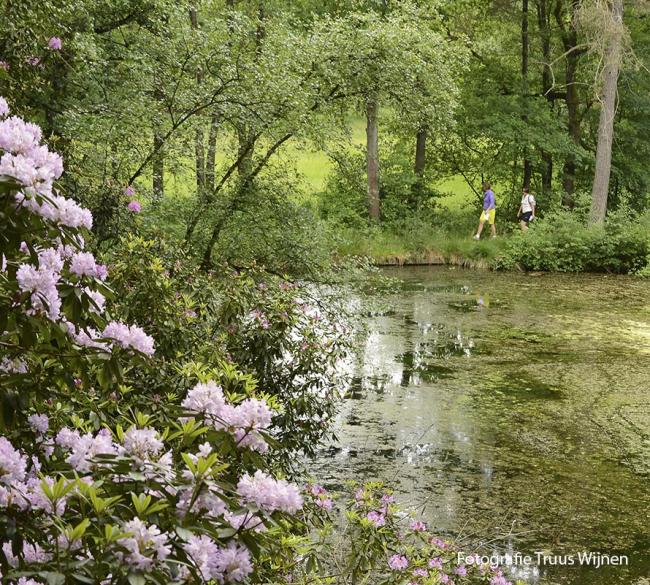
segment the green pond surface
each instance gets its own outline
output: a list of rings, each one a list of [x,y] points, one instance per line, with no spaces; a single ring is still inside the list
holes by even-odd
[[[337,443],[325,447],[311,466],[314,476],[333,489],[347,479],[382,480],[396,491],[400,501],[422,513],[432,529],[482,553],[513,552],[569,555],[584,551],[628,555],[629,567],[564,566],[520,569],[516,576],[532,583],[559,583],[592,585],[645,583],[650,574],[650,283],[640,279],[600,275],[532,275],[463,270],[444,267],[386,268],[386,274],[402,280],[396,290],[374,294],[364,320],[369,332],[359,346],[353,382],[336,423]]]

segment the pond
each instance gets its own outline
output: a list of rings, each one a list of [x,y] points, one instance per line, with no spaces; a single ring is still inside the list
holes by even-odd
[[[472,271],[443,267],[386,268],[386,274],[402,279],[398,289],[375,294],[365,321],[369,332],[360,345],[353,383],[336,422],[337,443],[326,446],[311,467],[315,477],[334,489],[346,479],[382,480],[394,488],[401,501],[423,513],[431,528],[483,553],[517,551],[533,555],[537,550],[556,555],[592,551],[629,556],[629,567],[530,567],[518,575],[533,583],[602,584],[633,583],[650,575],[650,283],[639,279],[600,275],[534,275]]]

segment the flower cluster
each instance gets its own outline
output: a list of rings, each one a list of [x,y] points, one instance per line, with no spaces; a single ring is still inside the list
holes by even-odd
[[[129,535],[118,540],[119,544],[126,549],[128,553],[117,552],[116,557],[139,571],[149,572],[153,569],[155,564],[164,562],[170,554],[171,550],[167,534],[163,533],[154,525],[145,525],[138,517],[123,524],[123,531]]]
[[[306,487],[306,492],[311,495],[316,506],[322,509],[327,511],[331,511],[333,507],[333,500],[331,496],[324,487],[317,485],[309,485],[309,483]]]
[[[272,413],[265,401],[249,398],[236,405],[227,402],[221,387],[211,380],[206,383],[199,383],[189,391],[181,406],[193,413],[202,414],[209,423],[217,430],[225,430],[232,433],[238,445],[260,452],[266,452],[269,448],[259,431],[270,428],[272,417]]]
[[[240,480],[237,486],[237,492],[245,501],[249,502],[270,513],[279,510],[289,513],[294,513],[303,507],[303,499],[297,487],[283,480],[276,480],[258,469],[253,476],[246,474]]]
[[[123,435],[119,444],[108,429],[103,429],[94,435],[63,427],[54,438],[55,447],[63,452],[65,462],[82,477],[65,482],[69,485],[57,493],[55,489],[56,479],[39,473],[50,457],[46,454],[44,463],[17,450],[6,437],[0,436],[0,510],[7,512],[13,507],[25,513],[43,513],[44,526],[55,526],[47,516],[65,517],[67,513],[78,509],[77,500],[88,502],[87,489],[95,493],[98,486],[104,485],[116,490],[125,480],[122,456],[129,456],[133,470],[142,470],[144,463],[168,457],[168,467],[173,468],[171,451],[160,457],[165,446],[156,429],[130,427]],[[176,550],[183,549],[190,566],[203,577],[203,582],[236,583],[244,580],[253,570],[252,557],[247,548],[234,540],[222,543],[202,534],[183,535],[181,540],[166,527],[148,522],[138,516],[124,520],[119,529],[120,535],[112,551],[115,561],[137,572],[161,571],[168,574],[171,567],[180,564]],[[253,529],[257,532],[265,528],[253,512],[241,514],[241,505],[253,504],[270,514],[277,511],[295,514],[302,506],[302,500],[297,487],[283,480],[276,480],[259,470],[253,476],[243,475],[231,497],[241,499],[234,504],[236,511],[230,511],[222,493],[218,496],[201,490],[196,478],[184,473],[158,476],[157,481],[163,491],[150,492],[183,516],[191,506],[196,513],[202,508],[210,508],[211,514],[201,515],[199,521],[212,523],[216,526],[233,526],[237,531]],[[46,567],[53,559],[51,544],[43,548],[37,543],[25,540],[20,554],[15,555],[9,542],[1,543],[11,567],[22,570],[31,566]],[[85,558],[91,538],[87,541],[78,535],[73,543],[64,533],[56,537],[60,555],[67,551],[74,558]],[[30,416],[30,423],[40,435],[48,433],[49,421],[45,415]],[[200,446],[198,455],[190,457],[195,461],[212,453],[212,447],[207,443]],[[193,582],[193,572],[187,568],[181,570],[181,578]],[[134,482],[131,476],[127,486],[130,491]],[[101,501],[96,495],[90,499],[94,502]],[[182,482],[190,480],[190,484],[182,488]]]
[[[253,570],[250,554],[244,547],[231,543],[227,548],[220,548],[210,537],[203,536],[192,536],[184,546],[184,550],[198,569],[199,573],[205,581],[215,580],[219,583],[228,582],[232,583],[243,581]]]
[[[130,326],[119,322],[110,322],[103,331],[102,337],[115,340],[120,346],[126,349],[133,349],[147,355],[153,355],[154,351],[154,342],[153,338],[149,336],[139,327],[135,325]]]
[[[473,557],[465,557],[466,565],[459,561],[458,549],[454,545],[431,534],[423,521],[416,519],[405,522],[407,515],[401,513],[392,494],[384,492],[380,484],[368,484],[362,488],[357,489],[353,498],[349,500],[347,506],[354,523],[351,532],[351,539],[367,538],[369,528],[373,533],[373,541],[377,542],[374,561],[381,576],[376,578],[377,582],[414,585],[427,585],[431,583],[439,583],[447,585],[458,585],[462,583],[488,583],[492,585],[512,585],[499,568],[479,561],[469,562]]]
[[[71,468],[80,473],[89,473],[93,468],[94,462],[96,455],[113,455],[117,454],[117,448],[113,443],[111,435],[109,431],[105,429],[101,430],[94,436],[90,433],[81,434],[77,431],[66,428],[62,428],[56,436],[55,443],[65,451],[69,453],[66,459]]]
[[[16,202],[49,221],[73,228],[85,227],[89,230],[92,226],[92,216],[89,210],[83,208],[70,199],[54,194],[52,185],[63,173],[62,159],[58,154],[50,152],[47,146],[41,144],[41,130],[37,125],[26,122],[17,116],[7,117],[9,110],[6,100],[0,97],[0,124],[0,149],[3,153],[0,159],[0,174],[13,178],[24,187],[16,196]]]
[[[105,296],[94,286],[107,278],[107,266],[97,263],[93,254],[84,250],[84,239],[80,233],[73,233],[70,242],[65,244],[59,239],[47,247],[22,242],[16,269],[16,281],[18,289],[30,303],[24,310],[30,315],[42,314],[52,321],[61,322],[78,345],[109,351],[112,344],[148,355],[154,353],[154,341],[140,327],[115,322],[108,323],[101,334],[93,328],[70,323],[62,314],[62,288],[77,288],[87,298],[91,313],[102,315],[105,307]],[[23,208],[38,215],[48,224],[76,229],[92,227],[92,214],[74,201],[54,193],[53,183],[64,172],[61,157],[41,144],[41,129],[15,116],[7,118],[9,108],[5,99],[0,97],[0,174],[14,178],[22,187],[15,195],[17,209]],[[60,39],[53,37],[50,48],[58,51]],[[103,342],[103,338],[113,340],[113,344]],[[6,270],[6,259],[3,255],[3,270]]]
[[[49,49],[57,51],[62,49],[62,40],[58,37],[54,36],[49,39],[48,43],[48,47]]]

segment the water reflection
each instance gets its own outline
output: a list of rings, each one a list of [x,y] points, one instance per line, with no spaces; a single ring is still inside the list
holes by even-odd
[[[630,583],[649,572],[650,479],[650,359],[650,312],[648,284],[640,280],[602,277],[547,276],[543,278],[441,269],[418,269],[393,271],[407,281],[402,290],[378,298],[391,312],[369,311],[369,334],[359,352],[359,366],[338,421],[338,445],[327,448],[315,465],[315,474],[332,487],[351,477],[384,480],[395,486],[405,500],[425,511],[430,524],[487,552],[550,550],[558,554],[589,550],[628,554],[633,562],[627,570],[565,567],[548,568],[541,577],[529,568],[525,578],[575,584]]]

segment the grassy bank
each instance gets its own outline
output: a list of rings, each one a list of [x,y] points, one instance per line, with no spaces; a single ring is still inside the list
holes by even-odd
[[[553,213],[536,223],[524,235],[517,230],[500,234],[495,240],[486,235],[482,241],[473,241],[470,231],[463,233],[427,224],[421,221],[391,226],[341,230],[337,251],[340,255],[353,255],[369,257],[376,265],[449,264],[468,267],[551,272],[594,272],[650,276],[650,215],[611,214],[603,225],[592,226],[574,212],[564,210]]]
[[[371,229],[362,232],[349,230],[343,232],[338,247],[338,253],[343,256],[366,256],[378,265],[447,264],[476,268],[488,268],[492,266],[499,255],[504,250],[506,243],[503,238],[491,239],[487,237],[480,241],[473,241],[470,236],[449,234],[436,230],[399,233]]]

